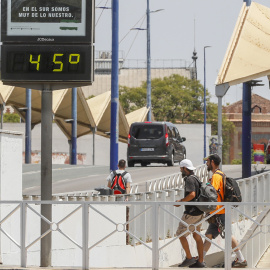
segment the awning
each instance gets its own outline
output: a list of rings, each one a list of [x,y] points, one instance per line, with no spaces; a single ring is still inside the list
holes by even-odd
[[[270,75],[270,9],[264,6],[254,2],[253,1],[248,8],[244,2],[241,10],[232,36],[226,53],[219,73],[218,75],[216,84],[218,85],[227,83],[230,86],[266,76]]]
[[[72,133],[72,127],[71,123],[67,123],[65,120],[72,118],[72,107],[71,109],[72,101],[72,89],[67,89],[63,90],[58,90],[53,92],[53,112],[55,116],[55,121],[59,127],[61,129],[68,139],[71,139]],[[89,107],[83,93],[80,87],[77,90],[77,136],[78,138],[82,136],[91,132],[91,127],[95,127],[95,122]]]
[[[110,130],[111,110],[111,91],[107,91],[107,92],[87,100],[88,105],[93,115],[97,128],[97,133],[100,135],[104,136],[109,137]],[[129,130],[129,125],[122,108],[121,104],[119,104],[119,139],[122,141],[126,141],[127,139],[128,134]]]

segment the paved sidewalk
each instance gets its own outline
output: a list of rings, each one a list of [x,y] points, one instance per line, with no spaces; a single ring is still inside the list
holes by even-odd
[[[265,269],[270,269],[270,247],[269,247],[261,259],[256,268]]]

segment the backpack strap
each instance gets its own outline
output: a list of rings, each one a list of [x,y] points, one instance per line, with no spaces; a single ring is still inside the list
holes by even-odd
[[[223,186],[223,194],[224,192],[223,200],[224,202],[225,194],[226,178],[226,175],[223,173],[221,173],[217,171],[212,175],[217,174],[222,176]],[[218,193],[220,196],[222,200],[222,197],[220,193],[220,190],[218,190]]]
[[[193,174],[194,175],[189,175],[191,176],[195,179],[196,179],[199,184],[199,193],[200,193],[200,188],[202,184],[202,183],[198,178],[197,176]],[[198,198],[200,194],[198,194],[196,194],[196,200]]]
[[[111,184],[113,184],[113,182],[114,178],[117,174],[115,170],[112,171],[113,175],[111,180]]]
[[[126,186],[126,179],[125,181],[124,176],[129,172],[125,171],[121,174],[121,176],[123,181],[125,186]]]

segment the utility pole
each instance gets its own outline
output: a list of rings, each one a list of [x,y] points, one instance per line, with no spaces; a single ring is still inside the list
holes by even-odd
[[[119,129],[119,95],[118,76],[119,68],[118,70],[119,60],[119,4],[119,0],[112,0],[112,60],[111,83],[111,122],[110,145],[110,170],[116,170],[118,162],[118,151]]]
[[[204,157],[206,157],[206,54],[205,52],[206,48],[212,47],[210,46],[204,46]]]
[[[147,0],[147,9],[146,13],[147,17],[147,108],[149,108],[148,114],[147,117],[147,121],[151,121],[151,61],[150,42],[150,6],[149,1],[151,0]]]

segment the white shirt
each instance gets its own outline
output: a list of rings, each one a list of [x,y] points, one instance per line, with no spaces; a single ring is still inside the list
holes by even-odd
[[[126,173],[124,176],[124,180],[128,183],[131,183],[132,181],[130,173]],[[108,183],[110,180],[111,182],[114,176],[113,170],[107,178]],[[121,174],[125,172],[125,170],[118,170],[120,169],[116,170],[116,174]]]

